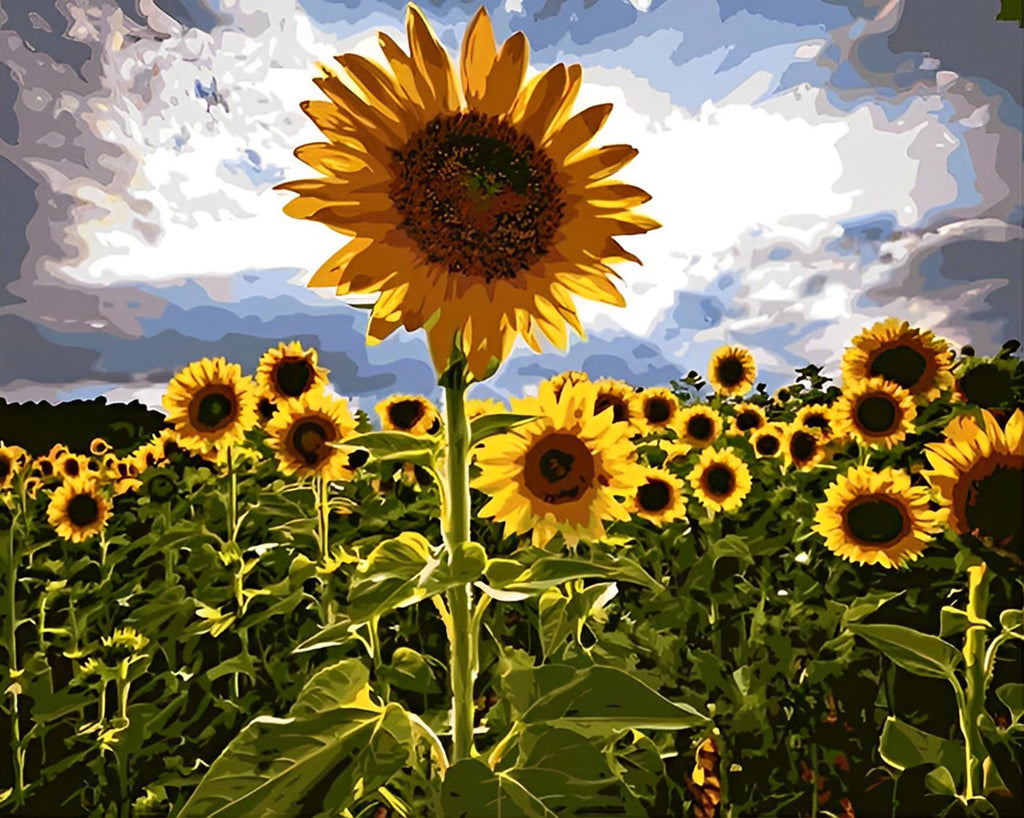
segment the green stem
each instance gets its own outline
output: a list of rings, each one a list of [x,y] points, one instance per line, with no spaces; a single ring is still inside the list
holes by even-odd
[[[731,756],[729,752],[729,748],[722,735],[720,729],[716,729],[714,735],[715,746],[719,756],[719,781],[720,793],[719,814],[725,818],[738,818],[730,799],[729,778],[731,763]]]
[[[979,720],[985,711],[986,665],[986,632],[990,626],[986,618],[988,603],[988,593],[991,575],[983,564],[968,568],[968,600],[967,611],[969,624],[962,651],[965,661],[966,686],[964,700],[964,712],[960,719],[967,747],[966,754],[967,767],[966,784],[966,798],[981,794],[983,783],[983,764],[986,753],[980,735]]]
[[[7,619],[8,627],[5,639],[11,680],[20,673],[18,666],[18,657],[16,637],[17,623],[16,595],[17,591],[17,559],[15,533],[20,514],[16,509],[12,520],[9,543],[6,597],[8,602]],[[14,768],[14,794],[15,804],[20,807],[24,804],[24,754],[21,745],[19,695],[15,687],[11,696],[11,739],[12,761]],[[21,497],[24,501],[24,490]]]
[[[228,533],[229,541],[234,543],[237,535],[236,529],[237,525],[237,475],[234,468],[232,446],[227,447],[227,459],[229,482],[229,492],[228,525],[229,523]]]
[[[478,631],[474,630],[472,614],[472,586],[468,584],[451,588],[446,595],[451,618],[450,639],[450,678],[453,701],[452,720],[453,742],[453,763],[473,756],[473,724],[474,714],[473,691],[475,672],[473,660],[477,653]],[[447,438],[447,452],[445,473],[447,508],[443,509],[443,536],[450,564],[470,538],[469,448],[469,428],[465,408],[465,381],[445,388],[445,407]]]
[[[326,563],[330,555],[329,546],[329,481],[322,476],[314,478],[316,499],[318,527],[318,539],[320,551],[320,560]],[[335,617],[333,602],[333,595],[332,578],[330,574],[323,574],[320,604],[322,624],[326,625],[333,624]]]

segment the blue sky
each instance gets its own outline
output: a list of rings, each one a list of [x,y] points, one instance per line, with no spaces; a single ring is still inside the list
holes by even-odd
[[[713,349],[728,342],[752,348],[763,380],[773,389],[810,361],[836,375],[843,346],[861,327],[892,314],[986,353],[1021,333],[1024,254],[1021,195],[1022,54],[1018,27],[996,21],[998,1],[912,0],[507,0],[486,4],[500,40],[519,29],[529,36],[533,69],[564,61],[583,64],[585,85],[579,106],[611,100],[615,111],[597,141],[634,143],[641,154],[620,176],[653,193],[646,210],[666,227],[625,241],[645,265],[622,265],[624,310],[578,301],[588,338],[539,355],[520,345],[498,375],[473,394],[501,398],[526,392],[541,378],[571,367],[648,387],[705,367]],[[4,201],[0,262],[0,393],[10,400],[62,400],[100,395],[158,405],[168,377],[197,356],[224,355],[252,371],[263,349],[296,338],[319,349],[337,391],[367,409],[396,390],[438,395],[421,335],[398,334],[373,349],[364,345],[367,312],[305,285],[312,271],[337,248],[339,237],[321,226],[285,218],[277,181],[310,175],[290,152],[320,135],[298,110],[299,101],[317,97],[314,63],[353,50],[375,58],[377,28],[403,41],[404,3],[355,0],[73,0],[62,4],[18,0],[5,4],[0,66],[0,180]],[[421,5],[447,47],[454,52],[476,4],[442,0]],[[226,104],[209,106],[194,91],[215,78]]]

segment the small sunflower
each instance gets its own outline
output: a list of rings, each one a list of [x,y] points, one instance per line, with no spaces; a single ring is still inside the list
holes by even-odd
[[[440,414],[436,406],[425,397],[413,395],[394,395],[377,404],[376,410],[381,420],[383,429],[387,431],[401,431],[416,435],[436,434],[441,428]]]
[[[917,413],[913,400],[909,392],[896,384],[878,377],[847,384],[842,394],[830,408],[832,427],[837,436],[850,435],[864,444],[891,448],[905,439],[907,433],[913,429],[913,421]]]
[[[703,448],[715,442],[722,433],[724,424],[720,412],[702,403],[681,409],[677,417],[675,428],[680,439],[694,448]]]
[[[710,360],[708,370],[708,381],[718,394],[725,396],[746,395],[754,385],[757,371],[755,360],[749,350],[744,347],[735,345],[727,345],[716,350]]]
[[[695,496],[708,511],[713,512],[721,511],[730,512],[739,508],[752,486],[751,476],[747,465],[736,455],[731,447],[721,449],[707,448],[702,451],[699,460],[689,477]]]
[[[99,469],[99,463],[86,456],[68,452],[60,456],[55,462],[55,473],[60,479],[76,478],[82,476],[95,476]]]
[[[246,431],[257,424],[256,397],[250,379],[242,376],[240,365],[227,363],[223,357],[194,362],[174,376],[163,399],[163,404],[168,412],[168,421],[173,424],[182,444],[188,448],[212,455],[218,459],[225,456],[227,448],[242,441]]]
[[[91,441],[89,449],[91,454],[95,456],[100,457],[113,451],[113,447],[103,438],[97,437]]]
[[[309,476],[318,475],[330,480],[349,480],[355,473],[349,458],[356,449],[335,447],[329,444],[341,443],[355,432],[357,425],[344,398],[333,398],[321,391],[306,394],[302,398],[282,402],[281,407],[267,426],[268,442],[276,452],[281,471],[286,474]]]
[[[645,482],[638,487],[632,497],[631,511],[641,517],[659,526],[685,516],[686,506],[683,480],[662,469],[650,468],[645,471]]]
[[[670,464],[680,462],[694,449],[687,443],[679,441],[661,441],[660,444],[666,454],[662,466],[663,468],[667,468]]]
[[[1024,525],[1021,499],[1024,495],[1024,410],[1017,408],[1003,429],[991,412],[982,409],[982,425],[967,417],[955,419],[946,430],[946,441],[926,445],[926,454],[931,470],[923,472],[924,477],[937,492],[940,502],[949,509],[949,525],[956,532],[992,539],[996,546],[1022,557],[1022,532]]]
[[[626,424],[631,434],[640,433],[645,426],[642,406],[639,399],[640,395],[635,388],[620,380],[608,378],[594,382],[595,390],[595,414],[599,414],[610,407],[612,410],[613,422],[617,424]]]
[[[824,447],[824,440],[817,429],[806,427],[801,427],[791,424],[786,430],[782,448],[787,463],[794,468],[807,471],[812,469],[825,459],[827,453]]]
[[[757,458],[767,458],[779,456],[782,452],[786,437],[785,429],[777,424],[768,424],[755,431],[750,438],[750,443]]]
[[[273,403],[284,400],[298,398],[307,392],[322,389],[328,385],[328,371],[318,366],[318,354],[314,348],[304,349],[299,341],[294,341],[268,350],[260,358],[256,374],[256,386],[260,397]]]
[[[110,513],[110,505],[100,492],[96,482],[86,478],[72,478],[67,480],[53,492],[47,511],[47,516],[50,523],[60,537],[75,543],[83,542],[100,532],[104,528]]]
[[[818,505],[813,529],[825,539],[825,545],[838,556],[855,563],[880,565],[886,568],[895,568],[917,559],[934,536],[942,530],[946,514],[929,510],[929,490],[923,487],[912,487],[910,475],[905,471],[888,468],[876,472],[864,465],[849,470],[825,490],[826,501]]]
[[[509,411],[503,402],[493,399],[468,399],[466,402],[466,414],[469,421],[488,415],[493,414],[507,413]]]
[[[6,489],[12,485],[14,478],[28,463],[28,454],[22,447],[12,445],[8,446],[0,444],[0,490]]]
[[[542,387],[537,398],[513,399],[513,412],[535,415],[538,419],[514,428],[506,433],[487,438],[478,449],[477,462],[482,472],[471,484],[491,497],[480,513],[504,524],[505,535],[525,533],[532,528],[532,543],[542,548],[561,531],[567,544],[574,545],[581,539],[598,539],[604,535],[604,521],[629,519],[628,512],[613,495],[631,495],[645,481],[645,469],[636,463],[636,453],[624,424],[614,424],[611,412],[594,413],[595,387],[587,382],[565,385],[556,399],[552,389]]]
[[[844,354],[841,366],[844,384],[851,385],[856,382],[880,377],[908,391],[914,399],[921,401],[936,399],[942,391],[951,389],[953,385],[951,370],[953,353],[946,342],[938,338],[930,331],[922,331],[896,318],[889,318],[875,324],[854,337]]]
[[[590,382],[589,376],[585,371],[572,370],[568,370],[552,377],[549,380],[553,387],[556,398],[560,395],[562,387],[567,383]]]
[[[640,409],[644,430],[648,433],[655,433],[673,429],[681,410],[679,400],[671,390],[663,387],[646,388],[641,392],[637,393],[635,399]]]
[[[101,474],[101,481],[112,486],[114,495],[119,496],[130,491],[134,491],[141,487],[142,483],[138,480],[139,472],[137,465],[132,456],[121,458],[109,453],[103,460],[103,468]]]
[[[767,418],[763,409],[759,405],[748,403],[737,403],[732,408],[733,413],[730,419],[729,431],[733,435],[747,435],[767,425]]]
[[[822,404],[811,404],[803,407],[798,411],[793,422],[793,426],[815,429],[819,431],[823,441],[827,442],[834,438],[832,426],[830,406]]]
[[[164,438],[160,435],[156,435],[152,439],[135,450],[129,458],[134,467],[136,474],[142,474],[150,468],[154,468],[166,462],[166,457],[164,451]]]

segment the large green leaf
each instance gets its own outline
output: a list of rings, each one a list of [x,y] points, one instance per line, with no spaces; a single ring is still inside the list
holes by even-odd
[[[878,591],[872,591],[851,601],[848,607],[842,614],[841,623],[843,627],[858,623],[863,619],[897,597],[903,595],[903,591],[894,592]]]
[[[433,693],[441,691],[424,656],[413,649],[403,646],[395,649],[392,655],[391,663],[378,668],[380,678],[395,687],[422,693]]]
[[[956,648],[939,638],[903,626],[883,624],[871,625],[850,625],[849,630],[869,642],[897,665],[917,675],[948,679],[952,680],[954,671],[962,660],[962,656]]]
[[[1024,684],[1018,683],[1009,683],[1001,685],[995,692],[998,698],[1007,708],[1010,711],[1013,722],[1021,721],[1024,716]]]
[[[448,768],[442,786],[441,805],[443,818],[479,818],[497,816],[504,818],[557,818],[557,814],[546,808],[541,801],[508,775],[494,773],[481,761],[474,759],[465,759]]]
[[[935,766],[942,765],[957,779],[964,774],[964,747],[958,743],[920,730],[890,715],[884,725],[879,744],[879,752],[884,761],[898,770],[905,770],[923,764],[927,764]]]
[[[289,712],[289,716],[298,717],[306,717],[351,705],[362,699],[357,706],[364,706],[368,689],[369,671],[359,659],[347,658],[321,668],[306,682]]]
[[[662,586],[642,568],[638,562],[625,557],[598,561],[579,558],[553,557],[543,557],[516,575],[510,577],[509,560],[492,561],[495,565],[488,563],[487,574],[492,585],[500,590],[524,592],[541,592],[549,588],[579,579],[593,578],[624,581],[643,586],[661,592]]]
[[[423,466],[430,466],[438,444],[437,438],[396,431],[385,432],[372,432],[350,437],[334,445],[347,448],[354,447],[366,449],[374,461],[397,461],[410,462]]]
[[[531,415],[507,413],[494,413],[475,418],[470,424],[470,448],[486,438],[493,435],[503,433],[516,426],[535,420],[536,416]]]

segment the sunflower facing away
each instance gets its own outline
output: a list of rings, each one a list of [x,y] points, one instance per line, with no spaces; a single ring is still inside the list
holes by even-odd
[[[767,418],[763,409],[759,405],[748,403],[739,403],[732,406],[733,414],[730,420],[729,430],[732,435],[748,435],[766,425]]]
[[[698,462],[689,477],[695,496],[708,511],[733,511],[739,508],[752,486],[751,477],[747,465],[736,455],[731,447],[721,449],[707,448],[702,451]]]
[[[907,433],[913,429],[913,421],[917,413],[911,394],[896,384],[879,377],[875,377],[846,385],[842,394],[831,407],[832,428],[837,436],[850,435],[863,444],[891,448],[905,439]]]
[[[714,443],[723,431],[723,420],[718,411],[707,405],[699,404],[682,409],[678,414],[675,427],[680,439],[694,448],[702,448]]]
[[[276,452],[282,473],[303,476],[320,476],[330,480],[345,480],[352,478],[356,464],[349,459],[358,450],[334,447],[328,444],[340,443],[355,432],[357,423],[350,413],[345,399],[331,397],[321,390],[284,402],[266,428],[269,444]]]
[[[825,490],[826,501],[818,505],[813,529],[825,539],[825,545],[838,556],[858,564],[877,564],[887,568],[895,568],[917,559],[934,535],[942,529],[946,513],[929,510],[929,490],[924,487],[912,487],[910,475],[905,471],[888,468],[876,472],[864,466],[849,469]]]
[[[632,498],[631,512],[659,526],[684,517],[686,510],[686,503],[683,480],[662,469],[648,468],[645,475],[645,482],[638,487]]]
[[[757,370],[755,361],[749,350],[744,347],[735,345],[727,345],[716,350],[711,357],[708,368],[708,380],[716,392],[724,396],[745,395],[754,386]]]
[[[570,546],[582,539],[599,539],[604,533],[604,521],[629,519],[628,510],[616,500],[615,495],[631,496],[646,479],[645,469],[636,463],[636,453],[624,424],[614,424],[611,412],[594,413],[594,386],[588,383],[566,384],[557,400],[549,383],[543,383],[537,398],[512,399],[514,413],[535,415],[538,419],[485,439],[478,450],[476,462],[483,471],[471,484],[491,497],[479,514],[504,523],[505,536],[532,531],[532,543],[542,548],[560,531]]]
[[[163,404],[183,446],[202,453],[213,453],[218,457],[225,455],[228,447],[242,441],[245,431],[256,424],[256,398],[250,379],[242,376],[239,364],[228,364],[223,357],[211,359],[205,358],[189,365],[173,377],[163,398]]]
[[[582,78],[581,66],[558,64],[526,82],[529,57],[526,37],[519,31],[497,49],[488,14],[482,7],[468,24],[457,69],[435,36],[421,11],[410,3],[407,14],[408,55],[384,32],[378,35],[386,66],[351,53],[338,56],[344,79],[328,69],[315,81],[330,100],[304,103],[303,109],[330,141],[301,146],[295,154],[323,176],[279,185],[299,195],[284,208],[287,215],[317,221],[352,239],[320,267],[308,284],[335,287],[339,295],[379,292],[368,327],[368,343],[378,343],[402,325],[408,332],[424,327],[436,371],[445,369],[457,331],[474,378],[482,379],[507,356],[518,333],[538,352],[537,329],[561,348],[567,344],[566,324],[584,335],[571,295],[624,306],[610,263],[639,260],[616,242],[615,235],[643,233],[659,225],[632,210],[650,198],[644,190],[609,179],[637,154],[630,145],[588,146],[610,113],[611,105],[597,105],[571,116]]]
[[[930,400],[937,398],[942,390],[951,390],[953,383],[951,369],[953,353],[947,344],[931,332],[909,327],[909,323],[895,318],[889,318],[875,324],[854,337],[844,354],[841,367],[844,384],[849,385],[857,381],[880,377],[905,389],[917,400]]]
[[[11,486],[15,477],[28,462],[27,452],[20,446],[7,446],[0,444],[0,490],[5,489]]]
[[[101,531],[105,525],[110,513],[110,505],[100,492],[97,483],[93,480],[82,477],[68,479],[54,491],[47,509],[47,515],[49,522],[59,536],[72,542],[78,543],[87,540]]]
[[[982,410],[982,425],[967,417],[957,418],[946,428],[946,441],[926,445],[926,456],[932,470],[924,472],[925,478],[936,491],[943,505],[949,507],[949,525],[959,534],[971,533],[989,539],[999,548],[1016,555],[1018,559],[1022,556],[1022,499],[1024,488],[1024,410],[1017,409],[1002,429],[990,411]]]
[[[318,366],[318,353],[314,348],[304,349],[297,340],[268,350],[261,356],[256,373],[256,385],[261,397],[274,402],[300,397],[307,392],[314,391],[326,387],[328,383],[327,370]]]
[[[407,395],[394,395],[377,404],[376,409],[381,420],[384,431],[400,431],[415,435],[436,434],[440,429],[441,423],[439,411],[433,403],[423,396]]]

